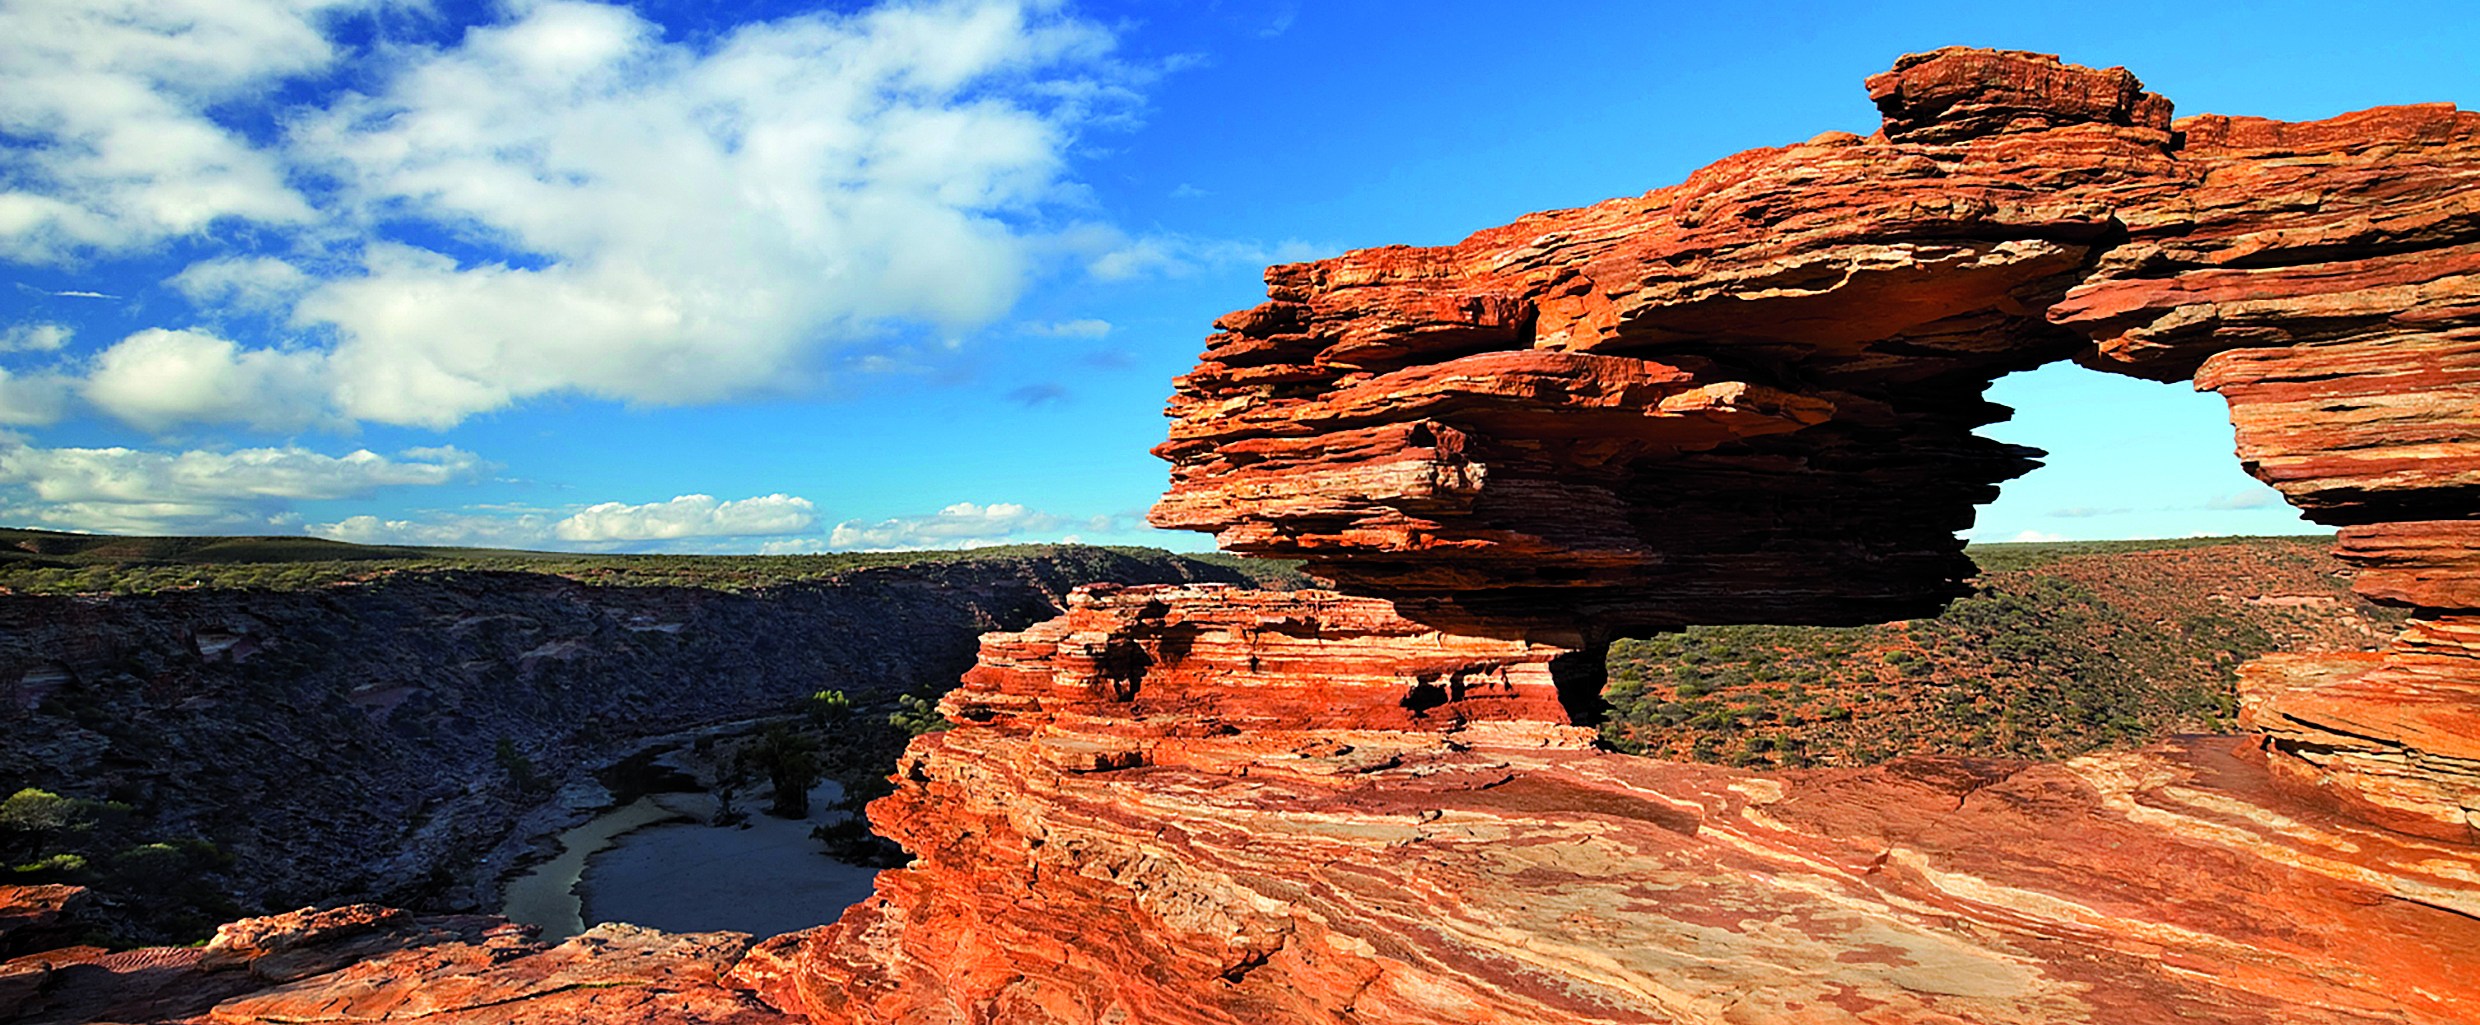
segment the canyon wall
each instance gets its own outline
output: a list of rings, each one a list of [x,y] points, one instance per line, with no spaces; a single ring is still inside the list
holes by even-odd
[[[1452,247],[1375,249],[1270,270],[1268,302],[1225,317],[1170,403],[1172,484],[1153,521],[1213,533],[1228,550],[1302,559],[1334,589],[1264,594],[1208,585],[1087,587],[1052,621],[983,638],[979,662],[941,703],[954,727],[914,741],[871,822],[915,856],[835,924],[761,941],[607,928],[550,949],[483,921],[353,909],[232,924],[209,948],[0,964],[0,996],[66,1022],[142,1007],[194,1022],[783,1020],[918,1025],[1237,1025],[1266,1022],[1815,1023],[2467,1023],[2480,1020],[2480,836],[2475,836],[2480,524],[2480,116],[2441,105],[2383,108],[2306,124],[2174,113],[2131,75],[2011,51],[1938,50],[1869,80],[1884,126],[1726,158],[1675,187],[1483,231]],[[1586,729],[1608,638],[1703,623],[1863,623],[1930,614],[1967,586],[1956,528],[2038,454],[1971,434],[2007,412],[1981,397],[1995,376],[2069,358],[2101,370],[2210,387],[2230,401],[2243,464],[2321,522],[2337,525],[2362,594],[2411,609],[2408,629],[2385,652],[2272,657],[2244,674],[2245,736],[2198,737],[2047,765],[1949,757],[1765,774],[1615,755]],[[20,895],[40,920],[58,895]]]
[[[816,689],[845,689],[858,701],[943,688],[972,663],[975,636],[986,630],[1021,627],[1055,614],[1070,587],[1095,580],[1242,581],[1232,570],[1169,555],[1066,548],[1052,554],[855,571],[836,581],[735,592],[685,587],[604,587],[537,573],[407,573],[368,583],[288,591],[197,590],[111,597],[0,595],[0,797],[22,785],[130,805],[144,839],[206,838],[233,858],[213,881],[242,909],[280,910],[334,900],[380,900],[429,909],[485,908],[522,841],[509,828],[562,780],[624,751],[635,739],[697,724],[779,712]],[[168,938],[148,908],[126,907],[117,925],[123,936]],[[545,785],[527,787],[504,762],[519,757]]]
[[[1214,589],[1093,589],[1051,624],[985,639],[981,664],[944,703],[957,728],[916,742],[871,820],[917,857],[835,925],[762,943],[735,975],[775,1004],[833,1022],[2311,1022],[2480,1021],[2480,777],[2474,774],[2474,488],[2480,477],[2480,116],[2442,105],[2383,108],[2306,124],[2173,113],[2131,75],[2010,51],[1947,50],[1907,57],[1868,83],[1883,129],[1736,155],[1647,195],[1527,217],[1443,248],[1388,247],[1269,270],[1267,303],[1226,316],[1170,402],[1172,483],[1152,521],[1212,533],[1228,551],[1299,559],[1340,591],[1234,597]],[[1764,776],[1608,754],[1581,728],[1605,639],[1696,624],[1875,622],[1931,614],[1967,586],[1957,529],[2039,454],[1972,434],[2008,412],[1982,398],[1996,376],[2069,358],[2099,370],[2208,387],[2230,401],[2243,465],[2342,537],[2363,594],[2413,608],[2409,629],[2384,653],[2268,659],[2242,684],[2249,737],[2199,738],[2048,766],[1946,758]]]

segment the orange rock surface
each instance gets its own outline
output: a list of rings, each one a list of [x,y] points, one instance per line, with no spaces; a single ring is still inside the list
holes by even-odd
[[[484,916],[419,916],[370,904],[245,920],[227,925],[204,948],[152,948],[114,953],[91,947],[65,949],[0,963],[0,1020],[27,1025],[115,1022],[197,1025],[297,1025],[415,1019],[447,1025],[563,1025],[576,1022],[759,1025],[798,1022],[722,978],[750,947],[749,936],[730,933],[676,935],[628,926],[602,926],[555,946],[534,941],[531,928]]]
[[[835,925],[770,941],[743,965],[767,1000],[825,1021],[906,1023],[1613,1022],[2467,1022],[2480,1019],[2480,851],[2370,826],[2281,784],[2252,741],[2219,737],[2047,766],[1940,758],[1768,776],[1608,754],[1581,728],[1491,716],[1562,654],[1535,638],[1489,640],[1401,630],[1382,603],[1319,592],[1240,594],[1210,588],[1138,588],[1082,594],[1062,621],[985,639],[983,666],[942,705],[959,726],[916,742],[900,769],[898,794],[871,806],[874,824],[919,856]],[[1295,673],[1327,681],[1350,726],[1252,712],[1261,689],[1289,697]],[[1412,712],[1440,675],[1490,681],[1480,696]]]
[[[1090,592],[1065,619],[985,641],[982,664],[944,704],[957,728],[916,742],[873,822],[919,858],[833,926],[764,943],[743,968],[767,1000],[834,1022],[2480,1022],[2480,616],[2472,530],[2480,422],[2480,116],[2440,105],[2387,108],[2306,124],[2173,114],[2131,75],[2023,53],[1951,50],[1908,57],[1868,83],[1885,129],[1734,156],[1648,195],[1529,217],[1443,248],[1384,248],[1269,270],[1267,303],[1226,316],[1170,402],[1172,483],[1152,522],[1213,532],[1227,550],[1300,559],[1356,598],[1141,589]],[[1971,572],[1952,533],[2035,454],[1970,433],[2007,412],[1981,398],[1995,376],[2059,360],[2213,389],[2230,401],[2244,465],[2343,536],[2365,594],[2418,609],[2402,638],[2381,654],[2269,658],[2245,673],[2246,738],[2205,738],[2051,765],[1942,760],[1763,776],[1607,754],[1579,727],[1606,637],[1696,623],[1854,623],[1932,613]]]
[[[2010,51],[1939,50],[1869,80],[1884,129],[1737,155],[1647,195],[1529,217],[1443,248],[1383,248],[1269,270],[1267,303],[1226,316],[1170,402],[1172,485],[1153,522],[1213,532],[1228,550],[1301,559],[1338,589],[1271,594],[1208,586],[1085,589],[1053,622],[984,638],[980,663],[941,705],[954,727],[914,741],[871,822],[916,857],[837,923],[760,942],[606,927],[549,950],[493,923],[354,907],[235,927],[206,951],[90,952],[0,968],[0,996],[33,1020],[347,1021],[812,1021],[917,1025],[1234,1025],[1266,1022],[2471,1024],[2480,1007],[2480,319],[2480,116],[2441,105],[2390,107],[2300,125],[2214,115],[2181,119],[2133,76]],[[1696,623],[1859,623],[1934,613],[1972,572],[1952,532],[2037,454],[1971,433],[2007,412],[1981,398],[1995,376],[2059,360],[2213,389],[2230,401],[2244,465],[2341,536],[2363,593],[2416,611],[2386,652],[2270,657],[2242,674],[2244,737],[2204,737],[2044,766],[1947,758],[1766,775],[1611,754],[1586,730],[1608,637]]]

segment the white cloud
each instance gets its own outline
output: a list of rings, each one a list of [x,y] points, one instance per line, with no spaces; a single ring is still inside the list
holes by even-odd
[[[1089,275],[1107,282],[1154,276],[1182,277],[1216,266],[1256,266],[1304,261],[1332,255],[1341,250],[1290,238],[1276,243],[1208,239],[1179,235],[1124,236],[1111,229],[1088,229],[1070,238],[1071,246],[1085,250]]]
[[[952,340],[1005,314],[1035,276],[1077,267],[1105,281],[1312,257],[1322,248],[1127,234],[1104,223],[1059,223],[1058,212],[1088,201],[1068,170],[1080,131],[1128,122],[1149,71],[1115,59],[1113,32],[1048,0],[892,0],[856,13],[813,12],[679,41],[625,6],[569,0],[520,0],[443,46],[379,44],[333,79],[360,85],[277,113],[274,136],[237,129],[287,83],[336,72],[347,53],[323,33],[337,12],[420,0],[0,0],[0,230],[0,260],[57,263],[133,253],[238,221],[248,230],[213,233],[236,243],[166,280],[217,326],[225,313],[280,314],[294,338],[223,341],[196,329],[132,336],[84,392],[114,415],[156,431],[184,422],[233,422],[269,430],[357,420],[441,428],[545,394],[573,394],[641,404],[693,404],[813,386],[818,375],[894,362],[918,327]],[[1105,321],[1048,324],[1063,338],[1102,338]]]
[[[313,285],[312,278],[293,264],[271,257],[230,257],[195,262],[166,282],[200,307],[227,307],[249,311],[282,311]]]
[[[2028,529],[2020,532],[2008,539],[2009,542],[2021,543],[2026,542],[2059,542],[2070,540],[2065,535]]]
[[[73,330],[67,326],[54,323],[31,323],[13,326],[0,334],[0,351],[50,352],[64,348],[74,335]]]
[[[1100,339],[1110,334],[1115,327],[1110,321],[1093,318],[1082,318],[1073,320],[1030,324],[1025,328],[1029,333],[1044,337],[1082,339]]]
[[[667,501],[641,504],[602,502],[562,516],[557,510],[476,506],[460,512],[439,512],[398,519],[365,514],[303,526],[308,533],[330,539],[357,543],[601,550],[622,542],[693,542],[697,539],[774,537],[809,530],[818,524],[814,503],[806,499],[781,493],[725,502],[706,495],[683,495]],[[683,544],[665,544],[665,550],[682,550]]]
[[[532,5],[511,24],[471,30],[455,48],[411,53],[380,89],[299,121],[289,139],[299,156],[335,179],[353,216],[368,220],[416,218],[518,256],[509,262],[466,262],[404,245],[368,245],[359,274],[317,285],[296,306],[296,323],[336,329],[336,404],[354,418],[439,427],[540,394],[563,391],[643,403],[693,403],[784,385],[819,348],[872,339],[886,322],[921,322],[952,330],[985,323],[1008,309],[1036,267],[1040,209],[1065,195],[1066,153],[1076,131],[1118,95],[1108,33],[1030,2],[895,3],[855,15],[814,14],[743,26],[708,44],[665,42],[654,25],[621,7],[557,1]]]
[[[181,422],[237,422],[264,429],[284,429],[308,425],[324,418],[329,373],[325,353],[303,350],[243,350],[234,342],[195,330],[148,329],[131,335],[98,355],[82,389],[83,397],[102,410],[133,425],[156,432]]]
[[[827,549],[874,551],[973,548],[1002,544],[1078,540],[1077,529],[1108,532],[1120,528],[1119,518],[1105,516],[1077,519],[1036,511],[1019,504],[958,502],[931,515],[893,518],[874,522],[848,520],[835,526],[822,546]]]
[[[73,379],[54,373],[42,373],[27,375],[14,374],[0,367],[0,425],[21,426],[41,426],[56,422],[64,415]]]
[[[74,3],[25,0],[0,5],[0,131],[25,142],[0,146],[0,244],[0,258],[47,263],[139,249],[172,237],[195,234],[226,217],[279,225],[308,222],[314,214],[274,157],[207,117],[208,108],[222,101],[251,95],[274,82],[327,66],[337,54],[318,26],[324,13],[359,4],[354,0],[90,0]]]
[[[542,547],[551,536],[552,516],[531,512],[514,514],[494,513],[483,514],[457,513],[436,515],[420,520],[382,518],[374,515],[354,515],[335,522],[306,524],[303,529],[309,534],[334,540],[363,544],[533,548]]]
[[[280,521],[290,502],[358,497],[389,487],[442,485],[471,477],[482,465],[474,455],[452,448],[410,449],[392,458],[362,449],[337,457],[297,447],[210,451],[158,452],[116,448],[38,448],[21,444],[0,450],[0,487],[19,489],[32,500],[0,504],[0,514],[18,521],[83,530],[138,533],[246,529]]]
[[[695,537],[742,537],[787,535],[810,529],[818,522],[814,504],[807,499],[780,493],[726,502],[704,494],[682,495],[668,501],[634,505],[616,502],[599,503],[557,522],[551,531],[562,541],[586,543],[680,539]]]

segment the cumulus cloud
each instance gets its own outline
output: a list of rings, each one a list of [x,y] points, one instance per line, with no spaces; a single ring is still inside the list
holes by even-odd
[[[812,528],[817,522],[816,506],[808,499],[780,493],[726,502],[704,494],[682,495],[668,501],[633,505],[616,502],[597,503],[554,524],[552,535],[563,541],[589,543],[680,539],[696,537],[749,537],[793,534]]]
[[[326,67],[338,54],[321,29],[322,18],[359,0],[89,0],[80,3],[22,2],[0,5],[0,134],[0,238],[0,256],[24,262],[58,262],[140,249],[176,236],[193,235],[226,218],[273,224],[305,223],[315,216],[308,202],[287,183],[280,161],[206,114],[217,103],[253,94],[276,81]]]
[[[133,334],[97,355],[80,392],[94,406],[133,425],[159,431],[179,422],[238,422],[267,430],[306,426],[325,417],[328,371],[325,354],[316,351],[246,350],[231,341],[201,331],[150,329]]]
[[[357,515],[303,527],[311,535],[355,543],[605,550],[627,542],[668,542],[653,546],[665,550],[697,550],[705,540],[772,538],[810,530],[819,523],[814,502],[781,493],[728,501],[701,494],[679,496],[667,501],[638,504],[605,502],[568,510],[477,506],[454,512],[430,512],[403,518]],[[737,547],[727,543],[715,551]]]
[[[639,404],[693,404],[813,385],[817,374],[892,364],[921,328],[950,340],[1003,316],[1036,276],[1074,267],[1105,281],[1318,255],[1318,247],[1143,235],[1060,215],[1086,201],[1068,166],[1081,132],[1129,122],[1148,71],[1116,58],[1113,31],[1048,0],[893,0],[856,12],[811,12],[682,40],[621,4],[526,0],[441,46],[378,44],[365,67],[325,32],[340,13],[410,0],[83,0],[0,5],[0,261],[69,264],[205,237],[231,244],[165,280],[237,346],[195,328],[131,337],[85,394],[116,416],[156,431],[187,422],[232,422],[271,430],[354,420],[442,429],[541,395],[572,394]],[[274,402],[246,404],[187,385],[159,400],[142,393],[176,365],[202,370],[222,385],[273,388]],[[357,85],[280,112],[274,131],[235,128],[286,87],[320,76]],[[1103,338],[1111,325],[1088,318],[1037,326],[1034,333],[1072,339]],[[226,313],[262,315],[288,338],[233,335]]]
[[[550,539],[554,517],[538,512],[500,513],[440,513],[421,519],[389,519],[367,514],[350,516],[335,522],[306,524],[306,533],[333,540],[362,544],[518,548],[540,547]]]
[[[68,326],[52,323],[31,323],[13,326],[0,333],[0,351],[50,352],[63,349],[75,334]]]
[[[293,152],[336,182],[352,215],[369,222],[412,217],[512,254],[478,263],[399,243],[366,246],[359,273],[317,284],[294,309],[297,324],[333,328],[336,402],[354,418],[439,427],[543,393],[566,391],[641,403],[697,403],[778,385],[822,346],[871,340],[890,321],[957,330],[991,321],[1010,307],[1035,268],[1041,209],[1065,195],[1066,154],[1078,128],[1121,100],[1107,32],[1030,2],[898,2],[853,15],[820,13],[743,26],[708,44],[665,41],[656,25],[619,6],[559,1],[529,5],[513,23],[470,31],[455,48],[413,53],[383,87],[296,123]]]
[[[270,257],[228,257],[195,262],[166,282],[200,307],[226,307],[248,311],[276,311],[286,309],[314,284],[311,277],[293,264]]]
[[[1110,531],[1120,527],[1119,518],[1104,515],[1079,520],[1037,511],[1020,504],[958,502],[927,516],[900,517],[871,522],[850,519],[832,528],[822,549],[877,551],[968,548],[1042,541],[1076,540],[1075,530]]]
[[[0,449],[0,486],[36,500],[0,503],[0,513],[18,521],[82,530],[137,533],[248,529],[281,521],[291,502],[363,497],[382,488],[439,485],[470,478],[482,465],[474,455],[454,448],[417,448],[388,457],[364,449],[335,457],[298,447],[208,451],[159,452],[117,448],[41,448],[19,444]]]

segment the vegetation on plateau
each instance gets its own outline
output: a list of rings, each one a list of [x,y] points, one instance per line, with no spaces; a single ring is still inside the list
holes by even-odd
[[[2141,744],[2168,734],[2232,729],[2237,666],[2270,650],[2373,649],[2393,635],[2401,616],[2351,595],[2346,571],[2326,553],[2330,538],[2306,537],[1974,545],[1969,551],[1982,570],[1974,591],[1935,618],[1862,627],[1721,626],[1616,643],[1610,651],[1603,736],[1628,752],[1752,767],[1870,764],[1904,754],[1966,754],[2046,760]]]
[[[360,545],[309,537],[155,537],[100,535],[0,528],[0,589],[25,593],[138,594],[186,588],[246,589],[288,591],[375,580],[392,574],[481,570],[547,574],[610,586],[672,586],[738,590],[834,579],[860,569],[1033,558],[1079,559],[1099,565],[1114,555],[1153,554],[1159,550],[1125,546],[1015,545],[946,551],[850,552],[803,555],[651,555],[542,552],[498,549]],[[1254,579],[1292,587],[1298,578],[1292,564],[1244,559],[1220,553],[1183,553],[1198,562],[1235,569]]]

